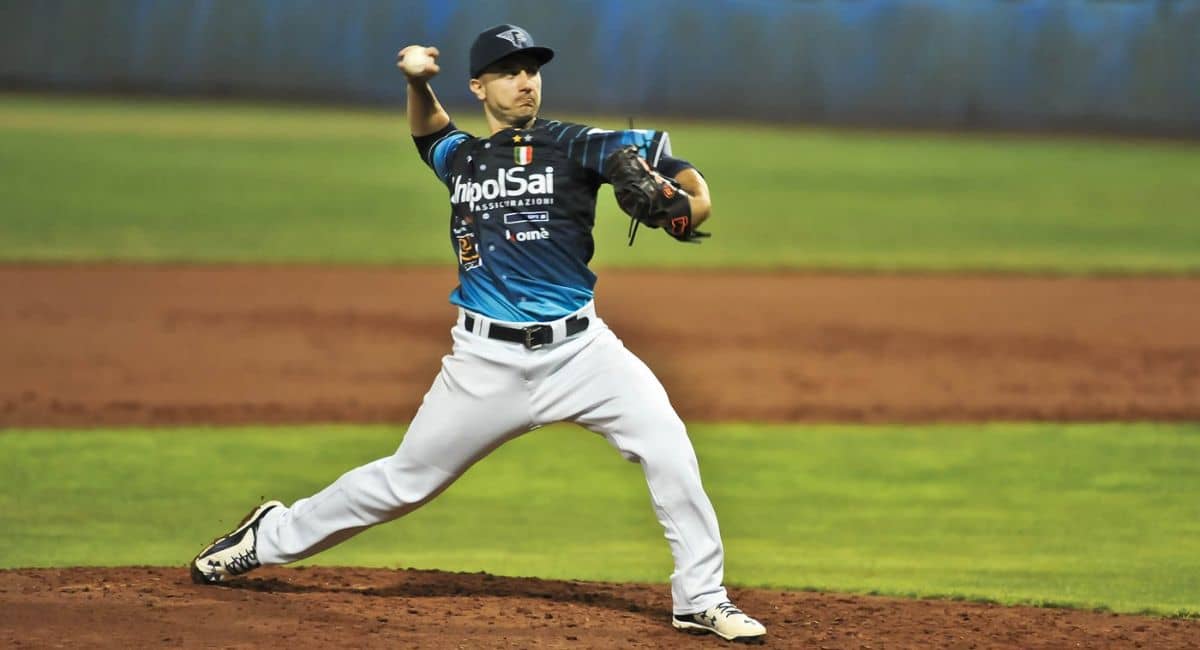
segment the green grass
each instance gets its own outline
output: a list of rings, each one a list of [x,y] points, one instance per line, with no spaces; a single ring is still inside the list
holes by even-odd
[[[1200,425],[1107,424],[1081,425],[1030,424],[905,427],[704,425],[692,428],[706,483],[720,516],[727,549],[727,580],[736,585],[922,595],[1196,615],[1200,606]],[[386,427],[327,427],[69,431],[10,431],[0,434],[0,566],[181,565],[209,539],[237,520],[260,497],[293,500],[316,491],[353,466],[392,452],[402,432]],[[665,582],[672,566],[637,466],[626,463],[602,440],[573,427],[556,427],[519,438],[480,463],[440,498],[402,521],[381,526],[313,559],[321,564],[436,568],[564,578]]]
[[[706,173],[714,193],[713,239],[700,247],[680,245],[659,233],[644,233],[634,248],[624,246],[626,221],[604,189],[598,215],[596,265],[842,268],[852,269],[1200,272],[1200,147],[1183,143],[998,136],[861,132],[644,119],[638,125],[669,128],[676,154],[692,160]],[[391,112],[259,105],[158,102],[0,95],[0,260],[279,261],[374,263],[453,263],[446,223],[446,193],[414,154],[401,108]],[[456,112],[461,127],[480,129],[477,109]],[[621,127],[624,119],[590,119],[599,126]],[[552,91],[545,110],[553,115]]]

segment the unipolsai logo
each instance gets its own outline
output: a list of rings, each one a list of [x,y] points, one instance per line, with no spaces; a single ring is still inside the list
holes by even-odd
[[[546,167],[543,173],[532,172],[527,174],[525,166],[517,166],[510,168],[501,168],[497,170],[495,178],[488,178],[479,183],[465,178],[460,175],[454,176],[451,203],[456,204],[468,203],[473,211],[478,201],[518,197],[528,194],[537,195],[552,195],[554,191],[554,167]]]

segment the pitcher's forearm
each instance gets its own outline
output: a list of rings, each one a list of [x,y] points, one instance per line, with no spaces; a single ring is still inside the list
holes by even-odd
[[[688,193],[693,227],[700,224],[708,219],[711,213],[711,200],[707,184],[703,177],[695,169],[689,168],[683,170],[676,175],[675,179],[683,190]]]
[[[407,98],[407,116],[412,135],[417,137],[432,134],[442,129],[451,121],[447,112],[441,105],[428,82],[424,79],[416,80],[410,79],[408,83]]]

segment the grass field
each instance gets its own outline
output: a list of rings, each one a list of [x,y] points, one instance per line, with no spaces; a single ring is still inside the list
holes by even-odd
[[[789,267],[819,268],[1185,272],[1200,271],[1200,147],[1181,143],[998,136],[875,133],[642,119],[638,125],[669,128],[676,154],[692,160],[708,175],[715,197],[714,238],[701,248],[680,245],[659,234],[643,235],[634,249],[624,246],[625,221],[604,189],[598,219],[596,265]],[[312,108],[0,95],[0,197],[0,260],[298,261],[451,263],[445,191],[415,157],[402,111],[358,111]],[[479,130],[478,110],[458,113],[459,126]],[[596,125],[621,128],[624,119],[594,119]]]
[[[727,547],[727,580],[738,585],[945,596],[1192,615],[1200,613],[1200,438],[1200,425],[1044,425],[908,427],[704,425],[692,428],[706,483],[720,516]],[[10,431],[0,435],[0,567],[146,564],[179,566],[262,497],[290,500],[308,495],[353,466],[392,452],[402,431],[379,426],[98,431]],[[637,466],[626,463],[600,438],[563,425],[513,441],[479,464],[439,499],[402,521],[376,528],[319,557],[319,564],[415,567],[603,580],[664,582],[672,566]]]
[[[719,512],[727,549],[727,580],[735,585],[954,597],[1200,617],[1200,423],[1186,424],[1011,424],[910,427],[693,425],[707,486]],[[715,198],[714,238],[700,247],[682,246],[657,233],[643,233],[634,248],[624,246],[626,219],[602,190],[597,231],[597,266],[696,266],[927,270],[1200,273],[1200,145],[1160,141],[868,132],[638,119],[670,130],[676,154],[694,161],[708,176]],[[307,262],[452,264],[445,192],[415,156],[401,111],[0,95],[0,261],[92,261]],[[0,430],[0,566],[180,565],[261,498],[295,499],[310,494],[354,466],[392,452],[403,432],[398,427],[297,427],[94,430]],[[406,566],[596,580],[665,582],[672,566],[637,467],[624,462],[601,440],[571,427],[553,427],[504,446],[436,501],[403,521],[378,528],[315,558],[322,565]],[[457,121],[468,130],[481,128],[474,109]],[[625,119],[593,119],[597,126],[620,128]]]

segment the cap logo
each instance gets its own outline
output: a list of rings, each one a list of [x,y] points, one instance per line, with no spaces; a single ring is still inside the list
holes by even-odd
[[[524,31],[517,29],[513,29],[497,34],[496,36],[509,42],[516,47],[524,47],[529,40],[528,36]]]

